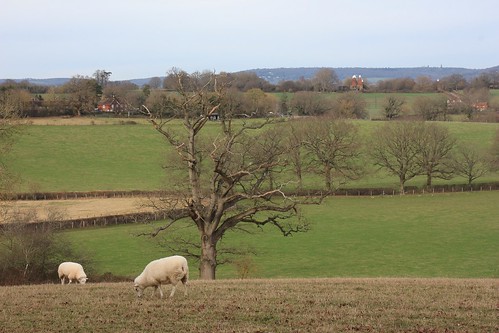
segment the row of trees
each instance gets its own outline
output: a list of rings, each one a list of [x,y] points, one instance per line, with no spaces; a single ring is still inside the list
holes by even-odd
[[[371,84],[368,79],[364,78],[365,91],[372,92],[425,92],[458,91],[468,89],[499,89],[499,72],[495,71],[483,73],[473,79],[467,80],[462,74],[454,74],[437,79],[433,79],[427,76],[422,76],[415,78],[406,77],[381,80]],[[233,88],[243,92],[253,89],[260,89],[266,92],[293,92],[304,91],[329,92],[349,90],[353,78],[340,79],[334,70],[330,68],[318,69],[312,78],[301,78],[297,80],[285,80],[274,85],[252,72],[224,73],[230,81]],[[92,76],[86,76],[76,75],[75,78],[83,78],[94,80],[100,92],[109,85],[128,85],[128,88],[137,89],[141,87],[127,81],[110,81],[112,72],[104,70],[96,70]],[[54,87],[32,84],[26,80],[18,82],[11,80],[7,80],[0,85],[0,90],[25,90],[32,94],[46,94]],[[175,90],[175,77],[170,73],[163,77],[152,77],[143,88],[150,90],[162,89],[169,90]],[[198,72],[191,75],[208,78],[212,73],[209,72]]]
[[[436,123],[420,122],[389,122],[368,134],[368,138],[363,138],[357,126],[350,122],[332,118],[314,118],[303,121],[289,121],[280,128],[283,140],[277,141],[286,146],[280,149],[287,152],[286,158],[296,177],[298,188],[302,188],[303,173],[315,173],[324,177],[325,189],[330,192],[352,180],[356,180],[373,171],[370,165],[398,178],[400,193],[404,193],[406,182],[417,176],[426,176],[426,187],[431,187],[434,179],[448,180],[457,176],[464,177],[468,185],[490,171],[497,170],[497,162],[499,139],[499,131],[494,145],[490,151],[480,152],[464,143],[458,143],[445,127]]]
[[[467,89],[499,89],[499,72],[489,72],[480,74],[478,77],[468,80],[462,75],[458,74],[455,74],[435,80],[425,76],[417,77],[416,79],[408,78],[399,78],[383,80],[376,82],[376,84],[369,86],[372,91],[377,92],[440,92],[445,91],[450,92],[455,91],[459,91]]]
[[[380,80],[375,83],[370,83],[367,79],[363,79],[364,87],[364,91],[373,92],[427,92],[458,91],[468,89],[495,89],[499,88],[499,72],[495,71],[483,73],[478,76],[468,81],[462,74],[455,74],[435,80],[427,76],[421,76],[414,79],[409,77]],[[350,77],[340,80],[334,70],[329,68],[325,68],[317,70],[313,77],[308,79],[304,78],[297,80],[290,80],[282,81],[274,85],[259,77],[254,73],[250,72],[232,73],[226,73],[229,79],[233,83],[232,87],[240,91],[246,91],[257,88],[267,92],[292,92],[307,91],[324,92],[347,91],[350,89],[352,81]],[[174,77],[170,74],[164,78],[156,77],[150,79],[148,85],[153,89],[163,88],[169,90],[174,90]],[[210,76],[209,72],[197,73],[197,75],[204,76]]]
[[[311,116],[332,115],[336,117],[355,119],[365,119],[369,117],[366,100],[362,94],[351,92],[334,95],[305,91],[289,94],[268,94],[257,88],[243,92],[229,87],[226,95],[234,108],[239,108],[239,116],[252,118],[274,116]],[[496,121],[493,114],[482,110],[477,101],[489,101],[489,92],[486,88],[478,90],[467,90],[450,96],[443,94],[432,96],[418,96],[409,104],[404,97],[393,94],[388,96],[379,102],[383,110],[382,116],[387,120],[399,118],[416,118],[422,120],[448,120],[450,115],[463,115],[468,119],[480,119],[489,115],[486,121]],[[119,101],[120,107],[118,114],[133,115],[137,116],[142,105],[147,105],[151,108],[166,115],[171,114],[169,104],[175,92],[160,90],[153,90],[146,93],[140,90],[129,90],[123,85],[109,87],[104,90]],[[91,106],[90,100],[84,95],[63,98],[66,114],[74,115],[89,114],[81,111],[83,105],[87,105],[87,111]],[[498,106],[490,105],[488,109],[493,110]]]
[[[121,105],[117,114],[128,115],[140,115],[139,111],[142,105],[147,105],[150,109],[167,115],[171,114],[170,104],[175,92],[162,90],[156,90],[136,89],[133,84],[110,84],[103,89],[103,94],[100,98],[97,93],[100,89],[94,80],[85,78],[74,78],[65,85],[57,89],[58,93],[44,98],[39,95],[34,96],[23,90],[11,90],[0,92],[1,98],[9,99],[24,116],[38,117],[43,116],[77,116],[95,114],[98,101],[111,95]],[[333,95],[309,91],[302,91],[291,94],[269,94],[258,88],[254,88],[244,92],[229,87],[226,95],[233,108],[238,108],[240,117],[297,116],[314,116],[331,115],[338,117],[357,119],[365,119],[369,117],[366,100],[363,94],[352,92]],[[383,119],[390,120],[400,118],[415,117],[422,120],[447,120],[451,114],[463,114],[469,119],[474,119],[482,112],[477,106],[477,101],[489,101],[489,91],[485,89],[474,90],[470,89],[449,96],[443,93],[432,97],[422,95],[417,97],[409,104],[403,96],[392,94],[378,102],[383,110]],[[488,109],[494,109],[496,105],[490,105]]]
[[[490,93],[488,89],[483,88],[479,89],[466,89],[460,92],[448,93],[440,94],[432,97],[423,95],[417,96],[409,106],[405,98],[395,94],[390,94],[382,101],[383,115],[385,119],[390,120],[398,118],[406,118],[411,115],[421,120],[433,121],[437,120],[444,121],[448,120],[450,115],[463,115],[470,120],[474,119],[483,111],[483,101],[487,105],[487,109],[492,110],[496,109],[498,105],[489,105]],[[491,121],[495,121],[493,116]]]
[[[164,78],[154,77],[142,88],[128,81],[118,82],[110,81],[111,71],[97,70],[92,77],[77,75],[62,86],[52,87],[44,87],[32,85],[25,81],[17,83],[9,79],[0,86],[0,93],[15,96],[24,115],[33,116],[80,115],[94,112],[99,101],[113,97],[118,99],[123,107],[119,109],[128,113],[137,111],[144,103],[154,108],[162,108],[175,88],[175,77],[170,73]],[[361,101],[362,97],[356,98],[351,96],[339,97],[342,101],[336,104],[334,99],[320,93],[336,91],[343,86],[342,91],[349,90],[351,77],[340,82],[334,70],[325,68],[316,72],[314,78],[288,81],[273,85],[249,72],[224,74],[235,100],[243,109],[241,113],[261,116],[268,112],[275,114],[314,115],[324,114],[331,110],[361,118],[367,115]],[[437,99],[422,102],[414,107],[413,113],[420,115],[426,120],[442,119],[446,117],[446,113],[464,113],[471,119],[476,111],[476,103],[489,101],[489,88],[498,87],[499,73],[492,72],[483,74],[469,82],[461,75],[452,75],[436,81],[429,78],[402,78],[380,81],[373,85],[365,81],[366,91],[393,92],[450,92]],[[212,73],[208,72],[197,72],[184,76],[201,84],[209,79]],[[268,92],[291,92],[294,94],[268,94]],[[258,110],[255,114],[253,109],[256,101]],[[394,114],[390,114],[387,118],[391,118]],[[353,113],[347,110],[353,108]],[[400,110],[407,111],[407,107]]]

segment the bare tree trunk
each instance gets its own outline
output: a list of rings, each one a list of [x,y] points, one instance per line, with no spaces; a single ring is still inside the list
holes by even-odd
[[[216,245],[212,241],[212,237],[203,233],[202,238],[202,243],[200,265],[200,280],[214,280],[216,271],[217,264],[216,259]]]
[[[192,194],[192,198],[193,202],[197,203],[199,202],[200,192],[199,174],[198,170],[199,166],[196,157],[196,151],[195,147],[196,141],[196,135],[193,129],[189,133],[188,159],[189,181],[192,188],[191,190]]]
[[[404,179],[400,178],[400,183],[399,181],[400,187],[400,194],[403,195],[405,194],[405,183]]]
[[[326,187],[328,191],[332,191],[333,186],[332,185],[332,181],[331,172],[332,168],[328,166],[325,166],[325,177]]]
[[[427,179],[426,183],[427,187],[431,187],[432,185],[432,178],[431,173],[427,173]]]

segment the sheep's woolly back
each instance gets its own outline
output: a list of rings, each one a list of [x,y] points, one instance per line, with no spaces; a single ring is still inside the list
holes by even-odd
[[[73,262],[64,262],[60,264],[58,268],[58,274],[60,279],[64,276],[72,280],[76,279],[77,280],[81,278],[85,278],[87,277],[85,273],[81,264]]]
[[[187,260],[181,256],[173,256],[159,259],[152,261],[145,267],[143,271],[135,280],[135,284],[144,287],[153,286],[170,283],[175,284],[180,281],[187,282],[189,274]]]

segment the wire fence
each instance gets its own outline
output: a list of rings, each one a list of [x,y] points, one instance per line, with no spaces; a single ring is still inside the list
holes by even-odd
[[[71,229],[91,227],[98,227],[134,223],[145,223],[167,219],[182,213],[181,209],[174,211],[165,211],[141,212],[115,215],[68,219],[57,221],[39,221],[28,223],[29,227],[37,229],[51,228],[62,229]],[[339,189],[328,195],[334,196],[380,196],[413,195],[466,192],[487,191],[494,191],[499,190],[499,182],[493,183],[486,183],[467,185],[437,185],[430,188],[406,187],[403,194],[400,190],[389,188],[367,188]],[[93,198],[153,197],[159,197],[173,194],[163,191],[92,191],[90,192],[58,192],[36,193],[22,193],[12,194],[5,198],[5,200],[63,200]],[[296,195],[303,196],[324,195],[324,191],[318,190],[304,190],[287,193],[285,195]],[[14,224],[12,223],[0,223],[0,229]]]
[[[162,197],[175,195],[175,192],[161,191],[146,191],[135,190],[131,191],[84,191],[62,192],[8,193],[3,195],[2,200],[64,200],[94,198],[111,198],[144,197]],[[406,194],[448,193],[482,191],[492,191],[499,190],[499,182],[492,182],[490,183],[480,183],[468,185],[464,184],[442,185],[436,185],[429,187],[406,186],[404,189]],[[331,195],[339,196],[343,195],[350,196],[368,196],[391,195],[398,195],[402,194],[399,189],[391,188],[341,188],[333,191]],[[323,190],[297,190],[285,192],[288,195],[317,195],[327,192]]]

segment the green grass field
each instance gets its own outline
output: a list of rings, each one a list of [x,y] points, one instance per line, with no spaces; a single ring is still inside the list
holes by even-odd
[[[304,206],[304,212],[312,227],[309,232],[296,234],[292,237],[284,237],[270,227],[253,233],[229,232],[221,245],[254,249],[258,255],[249,258],[251,277],[268,278],[325,277],[482,277],[499,278],[499,204],[499,191],[429,195],[369,197],[334,197],[327,199],[322,206]],[[68,240],[93,258],[93,266],[97,274],[108,272],[118,275],[133,277],[139,274],[146,263],[153,259],[173,254],[158,245],[164,237],[162,233],[155,239],[135,235],[152,230],[162,222],[150,225],[138,224],[69,231],[63,233]],[[235,264],[220,265],[217,274],[218,278],[239,278]],[[193,227],[182,231],[186,236],[199,237]],[[190,260],[193,279],[197,277],[197,263]]]
[[[161,136],[154,131],[150,126],[142,125],[101,125],[97,126],[30,126],[26,129],[26,133],[20,137],[11,155],[12,159],[10,163],[12,169],[18,171],[23,179],[23,189],[27,191],[33,190],[46,191],[126,190],[140,189],[149,190],[161,188],[164,181],[164,175],[162,167],[164,163],[164,149]]]
[[[274,231],[256,232],[251,235],[233,232],[224,237],[223,245],[256,249],[257,255],[246,258],[253,277],[265,278],[288,277],[374,277],[378,276],[419,277],[499,277],[499,260],[498,191],[414,196],[388,196],[371,198],[335,197],[329,199],[321,206],[305,206],[304,211],[312,226],[312,231],[285,238]],[[91,126],[29,126],[15,147],[8,164],[19,173],[23,180],[21,190],[32,191],[154,190],[167,188],[175,180],[161,168],[167,156],[167,146],[160,135],[146,124],[105,125]],[[106,272],[132,277],[138,274],[146,263],[153,259],[171,254],[157,244],[158,240],[135,236],[154,226],[139,224],[64,232],[74,245],[85,251],[93,261],[94,273],[101,274]],[[499,124],[449,122],[444,124],[461,140],[473,144],[477,149],[486,150],[492,142]],[[351,187],[397,187],[397,179],[378,173],[347,185]],[[235,266],[229,264],[218,267],[218,278],[232,278],[239,276]],[[371,131],[383,122],[358,121],[367,139]],[[306,179],[307,186],[316,188],[322,185],[319,178]],[[480,181],[498,181],[499,173],[484,176]],[[424,178],[412,180],[408,185],[423,186]],[[193,229],[186,229],[193,238],[199,237]],[[209,130],[213,131],[218,124],[209,122]],[[462,184],[463,179],[455,178],[450,182]],[[190,262],[196,272],[196,262]]]
[[[151,126],[142,124],[132,125],[59,126],[30,126],[26,128],[25,134],[21,136],[7,162],[11,169],[17,171],[22,180],[19,191],[83,191],[106,190],[151,190],[167,188],[175,180],[168,177],[162,167],[167,159],[169,148],[160,134],[156,133]],[[499,127],[498,123],[471,123],[447,122],[443,124],[461,141],[469,143],[481,150],[485,150],[489,148]],[[397,179],[382,172],[373,173],[357,181],[348,183],[346,187],[390,187],[397,188]],[[374,127],[381,126],[384,122],[357,121],[367,142]],[[311,188],[321,188],[324,182],[316,177],[307,177],[304,186]],[[479,179],[479,182],[499,181],[499,173],[492,173]],[[455,178],[450,181],[436,181],[435,184],[459,184],[465,181],[461,178]],[[407,185],[418,186],[424,185],[424,176],[410,181]],[[216,129],[217,123],[209,123],[207,129],[212,132]]]
[[[442,96],[441,94],[433,93],[399,93],[395,94],[383,93],[366,93],[362,95],[366,102],[366,109],[368,112],[370,119],[384,119],[383,110],[384,104],[387,97],[392,95],[397,97],[405,102],[404,106],[410,111],[412,106],[417,98],[424,97],[436,98]]]

